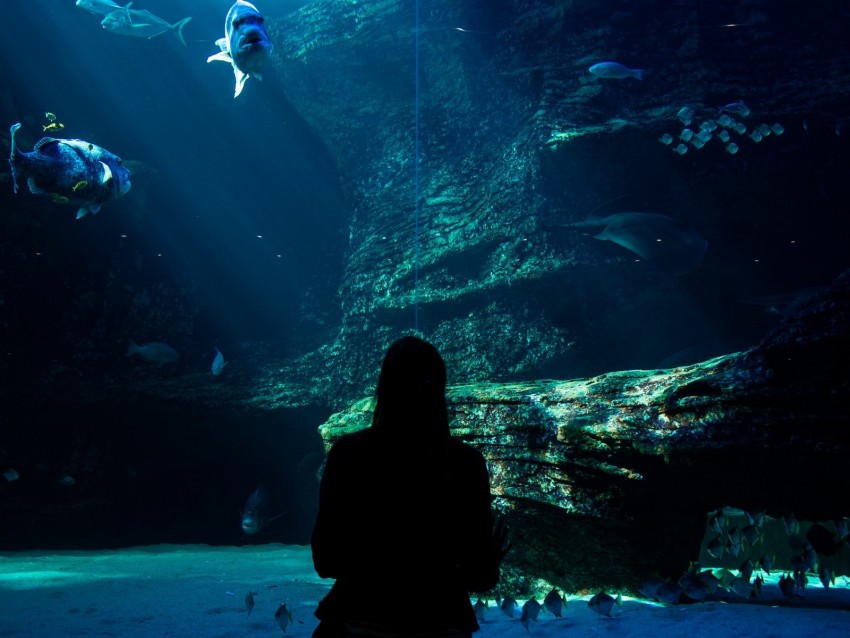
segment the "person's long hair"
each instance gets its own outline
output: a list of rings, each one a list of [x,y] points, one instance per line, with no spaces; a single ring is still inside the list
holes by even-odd
[[[445,393],[446,383],[446,369],[443,359],[433,345],[415,336],[406,336],[393,343],[388,350],[383,362],[376,390],[376,405],[373,416],[372,427],[377,435],[405,446],[408,452],[425,460],[443,457],[450,434]]]

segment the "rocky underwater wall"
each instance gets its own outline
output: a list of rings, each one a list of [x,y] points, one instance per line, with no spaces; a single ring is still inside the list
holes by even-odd
[[[801,281],[799,263],[777,253],[769,266],[753,268],[753,257],[765,264],[772,241],[801,232],[792,217],[817,205],[822,223],[836,212],[822,200],[824,183],[840,170],[813,148],[815,139],[838,137],[847,54],[813,42],[795,28],[797,18],[768,3],[653,2],[631,10],[608,2],[445,2],[429,5],[417,19],[413,3],[382,0],[356,3],[316,2],[271,25],[277,44],[273,57],[286,97],[313,127],[338,162],[341,180],[352,206],[349,247],[339,288],[343,322],[336,338],[305,361],[322,361],[317,381],[337,406],[372,384],[383,349],[398,335],[415,327],[440,346],[455,380],[472,381],[582,376],[611,370],[655,366],[677,351],[691,352],[690,362],[753,346],[769,327],[764,315],[733,300]],[[616,246],[564,228],[565,224],[625,210],[663,213],[698,229],[709,242],[705,260],[694,273],[671,273]],[[754,112],[745,120],[750,134],[760,125],[784,122],[789,132],[758,139],[735,133],[740,151],[734,155],[718,140],[680,156],[658,139],[684,128],[678,111],[691,109],[694,129],[717,118],[721,106],[744,97]],[[609,56],[645,67],[644,80],[602,80],[587,72],[590,65]],[[837,246],[810,253],[818,272],[806,273],[826,284],[846,266]],[[818,22],[819,41],[830,42],[835,28]]]

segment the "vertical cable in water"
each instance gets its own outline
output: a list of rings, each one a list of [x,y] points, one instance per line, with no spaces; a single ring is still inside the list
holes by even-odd
[[[415,7],[415,28],[414,32],[415,40],[415,118],[414,163],[414,220],[415,224],[414,245],[414,329],[419,332],[419,293],[418,288],[419,274],[420,229],[419,224],[420,209],[419,186],[419,164],[420,124],[419,120],[420,96],[420,79],[419,75],[420,51],[419,35],[420,19],[420,1],[416,0]]]

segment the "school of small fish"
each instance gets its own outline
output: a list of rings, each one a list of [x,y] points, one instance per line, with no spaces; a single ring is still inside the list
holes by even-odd
[[[770,576],[775,569],[776,556],[765,547],[765,526],[771,519],[763,513],[724,508],[708,515],[707,528],[710,536],[705,545],[705,552],[720,564],[735,564],[737,569],[731,570],[725,567],[702,569],[696,561],[677,579],[666,579],[656,576],[647,577],[638,589],[642,596],[667,604],[711,600],[742,599],[746,600],[757,599],[763,595],[764,575]],[[834,583],[836,578],[830,567],[830,557],[837,556],[850,545],[850,521],[846,518],[834,521],[834,531],[819,523],[811,524],[805,530],[793,515],[788,515],[781,520],[792,553],[788,567],[778,581],[779,589],[786,598],[803,598],[810,576],[816,575],[826,590]]]
[[[758,143],[770,136],[781,136],[786,130],[779,122],[770,125],[763,123],[749,127],[742,121],[751,115],[751,109],[741,100],[724,105],[715,110],[703,114],[698,119],[696,109],[691,106],[685,106],[676,111],[675,118],[684,127],[678,134],[664,133],[658,138],[659,142],[668,147],[680,156],[685,155],[691,148],[700,150],[713,140],[717,140],[723,145],[725,152],[735,156],[740,150],[739,144],[732,139],[734,134],[739,141],[749,139],[754,143]]]

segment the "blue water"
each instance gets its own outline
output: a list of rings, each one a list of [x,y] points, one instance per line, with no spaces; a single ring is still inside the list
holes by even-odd
[[[196,285],[202,307],[194,333],[204,342],[283,337],[301,310],[303,290],[325,272],[338,271],[346,212],[332,161],[278,88],[271,63],[266,69],[267,81],[250,80],[239,100],[233,98],[234,79],[230,65],[205,60],[219,50],[214,41],[223,36],[225,15],[232,1],[147,0],[142,7],[173,23],[188,15],[193,19],[184,29],[186,48],[169,32],[151,39],[124,37],[103,30],[98,16],[75,6],[74,0],[4,0],[0,5],[0,50],[5,86],[25,124],[16,141],[27,152],[40,136],[44,111],[53,111],[66,126],[61,136],[97,143],[125,159],[141,162],[146,168],[135,173],[131,192],[123,199],[109,202],[92,223],[73,223],[74,208],[44,204],[55,217],[32,247],[33,251],[48,250],[52,242],[87,255],[87,265],[99,255],[140,254],[150,274],[152,263],[159,263],[163,280],[175,274]],[[304,3],[280,0],[262,7],[269,18],[281,16]],[[165,338],[169,335],[135,335],[140,339]]]

